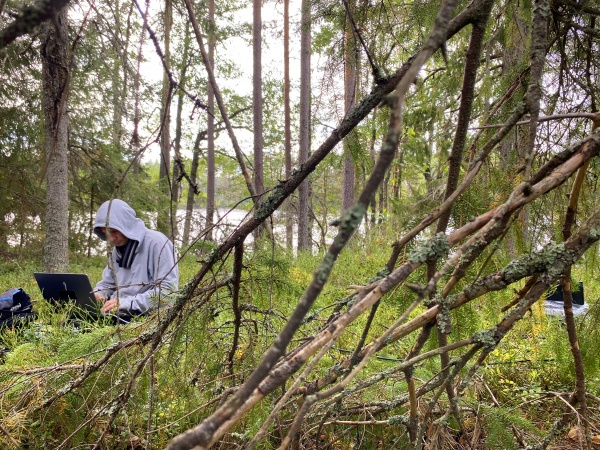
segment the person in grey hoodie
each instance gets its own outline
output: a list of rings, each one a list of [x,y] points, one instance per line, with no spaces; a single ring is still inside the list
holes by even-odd
[[[102,280],[95,286],[95,296],[103,304],[102,313],[123,313],[133,315],[140,315],[169,303],[166,296],[178,289],[178,267],[173,244],[163,233],[147,228],[142,220],[136,217],[135,211],[123,200],[113,199],[102,204],[95,217],[94,232],[103,241],[109,241],[114,247],[102,275]]]

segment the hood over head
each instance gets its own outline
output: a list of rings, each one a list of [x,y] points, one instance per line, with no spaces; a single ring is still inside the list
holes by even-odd
[[[102,232],[101,227],[108,227],[116,230],[120,232],[129,239],[141,243],[145,235],[147,229],[143,221],[136,217],[135,211],[124,201],[118,199],[115,199],[104,202],[99,208],[95,218],[94,231],[97,236],[104,241],[108,240],[106,234]]]

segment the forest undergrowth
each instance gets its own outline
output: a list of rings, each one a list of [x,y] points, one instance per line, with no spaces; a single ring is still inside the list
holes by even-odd
[[[290,256],[270,245],[245,255],[236,311],[232,306],[233,286],[228,276],[234,267],[221,267],[212,292],[191,301],[177,323],[163,334],[157,352],[148,352],[145,336],[153,331],[161,317],[148,317],[122,327],[101,323],[86,323],[76,326],[65,320],[65,314],[42,300],[32,275],[37,265],[35,261],[2,264],[1,287],[22,287],[31,295],[39,317],[18,330],[4,329],[1,334],[0,397],[0,441],[2,448],[164,448],[173,437],[204,420],[236,390],[254,368],[285,323],[322,255]],[[572,356],[563,320],[545,315],[541,300],[518,322],[474,373],[471,366],[462,367],[454,381],[457,415],[449,414],[448,398],[432,388],[441,372],[439,357],[424,358],[413,366],[412,375],[420,389],[417,407],[431,418],[423,431],[423,449],[517,449],[535,443],[556,449],[586,447],[583,418],[567,404],[575,384]],[[405,425],[410,412],[404,362],[416,340],[412,336],[389,342],[339,394],[322,400],[307,413],[291,448],[319,449],[413,449]],[[341,367],[357,346],[368,318],[364,316],[353,322],[313,366],[270,394],[214,445],[222,449],[251,448],[253,438],[261,436],[255,448],[279,448],[313,385]],[[393,232],[372,225],[361,241],[354,241],[341,255],[329,281],[289,346],[298,349],[350,302],[358,280],[365,284],[384,267]],[[600,431],[600,339],[597,271],[585,261],[573,271],[573,278],[584,282],[589,311],[576,319],[577,330],[586,373],[590,443],[596,445]],[[459,342],[493,326],[503,318],[502,307],[512,302],[513,291],[491,292],[451,312],[450,343]],[[415,293],[403,284],[382,301],[371,325],[366,342],[380,335],[414,302]],[[99,279],[103,263],[102,257],[73,261],[70,271],[87,272],[93,283]],[[182,286],[195,274],[201,254],[187,253],[180,264]],[[434,326],[421,352],[426,355],[438,347],[437,330]],[[451,351],[453,361],[459,361],[469,350],[460,346]],[[270,423],[267,418],[285,395],[289,396]],[[556,430],[554,424],[566,414],[571,414],[566,426]],[[420,305],[410,313],[413,319],[428,308]]]

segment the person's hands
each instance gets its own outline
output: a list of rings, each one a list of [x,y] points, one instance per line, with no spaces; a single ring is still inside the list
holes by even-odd
[[[111,299],[106,301],[105,301],[103,307],[102,305],[101,311],[104,313],[111,313],[115,312],[118,308],[118,304],[117,299]]]
[[[115,312],[118,308],[118,303],[116,299],[107,299],[99,293],[94,293],[95,297],[98,302],[103,303],[101,310],[102,313],[108,313]]]

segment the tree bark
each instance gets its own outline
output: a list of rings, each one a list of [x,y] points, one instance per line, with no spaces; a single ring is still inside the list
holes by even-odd
[[[262,63],[262,0],[253,0],[253,109],[253,148],[254,152],[253,157],[253,179],[256,197],[254,202],[259,204],[261,196],[264,192],[264,167],[263,148],[264,144],[263,133]],[[265,232],[265,226],[261,225],[254,233],[254,246],[258,245],[259,237]]]
[[[301,7],[301,19],[300,92],[300,117],[299,140],[299,158],[298,165],[301,167],[308,159],[310,152],[310,135],[311,123],[310,119],[311,101],[310,87],[311,85],[311,54],[310,50],[311,40],[311,19],[310,2],[307,0],[302,0]],[[312,242],[311,232],[309,224],[309,194],[310,190],[308,177],[301,182],[298,191],[298,251],[302,251],[311,250]]]
[[[55,22],[46,24],[41,50],[42,60],[42,92],[45,128],[46,178],[46,234],[44,250],[44,270],[50,272],[65,271],[69,265],[68,239],[69,235],[68,156],[68,127],[67,104],[69,70],[67,8],[64,8],[56,17]]]
[[[284,0],[284,53],[283,57],[284,63],[284,141],[285,163],[285,177],[287,180],[291,176],[292,164],[291,131],[291,111],[290,88],[290,53],[289,49],[290,39],[289,8],[290,4],[290,0]],[[287,200],[285,208],[286,247],[289,252],[293,249],[293,220],[292,216],[293,206],[290,198]]]
[[[356,39],[353,31],[351,14],[353,14],[355,7],[355,1],[348,1],[347,16],[345,21],[344,38],[344,113],[347,114],[354,106],[356,102],[356,91],[358,67],[358,49]],[[344,158],[342,188],[342,212],[354,204],[355,188],[355,166],[352,154],[352,146],[356,145],[354,132],[344,138]]]
[[[179,85],[182,88],[178,90],[177,99],[177,104],[174,145],[174,156],[175,162],[172,169],[171,194],[171,207],[175,213],[173,218],[174,224],[172,228],[172,238],[174,242],[177,238],[179,233],[178,228],[177,212],[180,192],[180,181],[183,165],[183,160],[181,155],[182,123],[183,105],[185,98],[184,88],[186,83],[186,73],[189,65],[190,29],[188,21],[185,29],[183,55],[181,63],[182,65],[180,74]]]
[[[207,190],[205,229],[206,230],[205,239],[211,241],[213,240],[213,232],[215,208],[215,142],[215,96],[212,84],[208,82],[207,89],[207,103],[208,107],[207,124]],[[214,68],[214,59],[216,43],[215,4],[215,0],[209,0],[208,59],[210,66]]]
[[[170,108],[172,96],[172,87],[169,75],[165,72],[163,76],[161,120],[161,130],[160,145],[161,149],[159,179],[160,190],[164,197],[160,203],[157,218],[157,229],[165,234],[169,234],[173,231],[170,226],[168,201],[171,197],[171,182],[170,178],[171,156],[171,140],[170,129],[171,123]],[[171,41],[171,33],[173,18],[172,0],[165,0],[164,25],[164,64],[170,67]]]
[[[133,167],[133,172],[137,175],[140,171],[140,162],[141,156],[139,131],[140,115],[140,89],[141,65],[143,58],[143,51],[145,40],[145,32],[141,32],[136,64],[136,70],[133,83],[134,97],[133,130],[131,140],[131,148],[134,156]],[[142,18],[145,26],[147,26],[147,21],[149,4],[149,0],[146,0],[146,8],[142,14]]]
[[[193,216],[195,196],[198,194],[196,185],[200,154],[200,145],[202,132],[198,132],[194,146],[191,166],[190,171],[190,185],[188,188],[188,192],[186,206],[186,211],[184,221],[184,228],[182,238],[182,244],[185,248],[190,242],[190,236]]]

